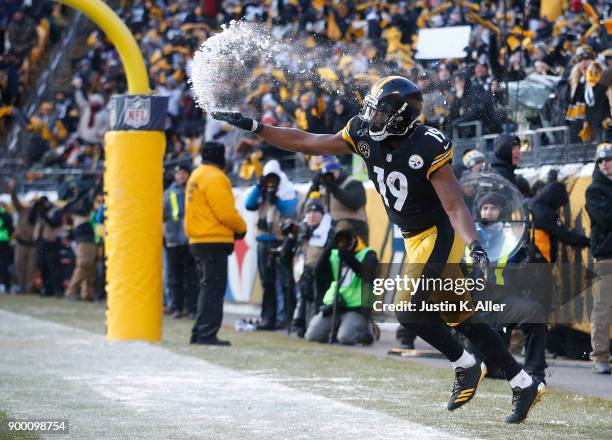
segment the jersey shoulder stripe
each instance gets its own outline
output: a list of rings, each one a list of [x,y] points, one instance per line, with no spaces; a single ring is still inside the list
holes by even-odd
[[[341,131],[341,135],[343,138],[349,145],[353,151],[353,152],[357,153],[357,150],[355,142],[351,136],[350,134],[351,124],[354,118],[351,118],[347,123],[345,126]]]
[[[439,157],[438,159],[434,160],[428,170],[426,175],[427,179],[429,179],[431,174],[440,168],[447,163],[449,163],[452,159],[453,155],[453,151],[452,147],[451,147],[448,152],[443,155],[443,157]]]
[[[440,158],[441,158],[447,154],[448,154],[449,150],[450,151],[447,147],[447,150],[446,150],[442,153],[434,157],[433,162],[434,160],[434,162]]]
[[[435,157],[431,165],[434,165],[441,161],[445,160],[450,155],[452,155],[452,149],[449,149],[449,150],[442,154]]]

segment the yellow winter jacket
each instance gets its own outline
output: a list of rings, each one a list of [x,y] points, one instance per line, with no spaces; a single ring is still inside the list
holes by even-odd
[[[216,166],[208,164],[203,164],[193,171],[188,181],[186,198],[184,226],[190,243],[233,243],[235,233],[241,234],[246,232],[246,223],[236,209],[230,180],[221,169]]]

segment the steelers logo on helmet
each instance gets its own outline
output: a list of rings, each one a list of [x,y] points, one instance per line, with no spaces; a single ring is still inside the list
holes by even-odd
[[[400,136],[406,134],[415,124],[421,112],[423,97],[416,85],[407,79],[399,76],[387,76],[376,82],[369,93],[364,99],[364,104],[359,117],[368,124],[369,136],[376,141],[382,141],[390,135]]]

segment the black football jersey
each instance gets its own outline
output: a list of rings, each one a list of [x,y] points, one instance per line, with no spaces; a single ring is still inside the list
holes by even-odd
[[[429,179],[433,173],[445,164],[451,162],[453,154],[451,142],[437,129],[420,124],[411,133],[403,138],[401,145],[394,148],[389,147],[389,138],[382,141],[375,141],[369,136],[367,123],[356,116],[349,121],[340,133],[356,154],[360,155],[365,161],[370,179],[372,180],[383,201],[390,221],[405,231],[411,232],[420,231],[435,225],[446,215],[439,199]]]

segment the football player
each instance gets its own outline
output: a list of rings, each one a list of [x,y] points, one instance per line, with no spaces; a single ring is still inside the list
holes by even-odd
[[[411,81],[399,76],[387,76],[375,83],[365,99],[361,113],[349,120],[344,129],[335,134],[313,134],[297,129],[268,126],[237,112],[215,112],[213,117],[254,133],[269,143],[284,150],[312,155],[353,153],[361,156],[367,165],[368,173],[383,201],[390,221],[401,227],[405,240],[408,263],[418,264],[424,277],[438,277],[448,264],[458,267],[467,243],[471,259],[486,273],[489,258],[478,240],[474,222],[464,203],[462,192],[450,166],[453,153],[451,142],[438,130],[418,123],[423,101],[421,93]],[[425,312],[398,313],[400,323],[415,333],[446,356],[455,367],[455,381],[447,407],[451,411],[472,400],[486,372],[485,364],[464,349],[451,333],[448,319],[443,319],[439,312]],[[505,347],[498,334],[476,314],[472,314],[454,327],[479,348],[489,361],[503,371],[512,388],[513,395],[512,413],[505,419],[509,423],[521,423],[545,391],[544,385],[524,371]],[[411,299],[412,302],[425,303],[431,293],[421,288]]]

